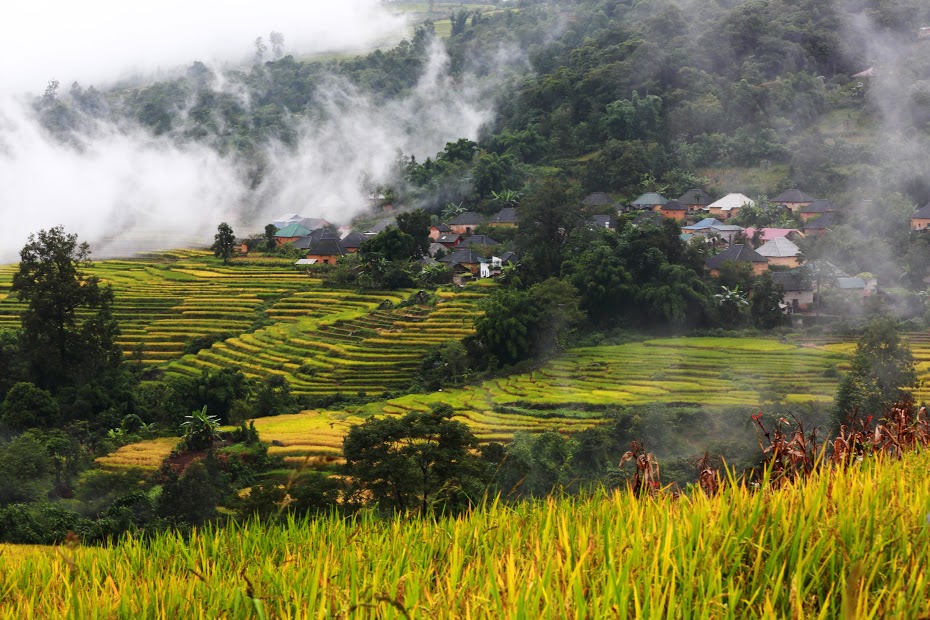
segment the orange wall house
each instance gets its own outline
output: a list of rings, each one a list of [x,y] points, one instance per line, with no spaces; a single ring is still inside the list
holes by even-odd
[[[911,230],[924,230],[930,227],[930,203],[929,203],[916,211],[911,217]]]

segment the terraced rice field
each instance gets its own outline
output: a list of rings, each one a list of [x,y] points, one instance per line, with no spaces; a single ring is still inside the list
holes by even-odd
[[[570,435],[605,421],[610,410],[626,405],[661,403],[755,407],[775,394],[787,405],[810,402],[830,402],[835,394],[837,379],[823,376],[827,369],[836,366],[843,368],[849,356],[828,346],[800,346],[769,339],[724,338],[684,338],[652,340],[640,343],[572,350],[532,372],[488,381],[478,385],[424,395],[414,394],[341,411],[313,411],[255,420],[261,439],[281,443],[269,451],[284,457],[291,464],[325,461],[339,458],[342,439],[350,426],[373,414],[402,414],[412,410],[426,411],[434,403],[448,403],[455,409],[457,418],[467,423],[482,442],[509,441],[517,431],[538,432],[553,430]]]
[[[206,252],[191,250],[162,253],[146,259],[100,261],[87,270],[115,289],[114,313],[123,331],[118,342],[126,356],[172,375],[197,375],[205,369],[236,367],[252,378],[261,379],[275,374],[286,377],[294,394],[380,394],[408,387],[424,355],[431,346],[472,334],[477,301],[484,297],[484,286],[460,293],[444,292],[438,305],[380,309],[385,302],[392,307],[408,299],[414,291],[370,292],[364,294],[323,288],[320,281],[292,268],[285,260],[249,261],[248,265],[221,266]],[[8,291],[16,266],[0,267],[0,329],[18,327],[22,305]],[[223,340],[193,356],[183,354],[191,339],[207,336]]]

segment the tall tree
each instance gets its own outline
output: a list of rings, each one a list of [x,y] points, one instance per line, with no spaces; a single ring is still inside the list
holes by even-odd
[[[218,226],[212,247],[215,256],[223,259],[223,264],[227,265],[235,247],[235,236],[233,230],[227,223],[223,222]]]
[[[429,237],[431,221],[430,215],[422,209],[418,209],[413,211],[402,213],[396,217],[397,225],[401,232],[405,233],[414,239],[417,244],[418,254],[413,258],[418,258],[427,254],[429,250],[430,241]]]
[[[344,440],[343,447],[348,472],[363,494],[377,501],[382,509],[425,514],[461,510],[475,500],[484,488],[484,467],[477,453],[477,440],[466,424],[452,420],[453,408],[445,404],[436,404],[427,412],[411,412],[402,417],[388,416],[382,419],[370,419],[351,428]]]
[[[42,388],[53,389],[120,364],[122,356],[115,344],[119,329],[110,309],[114,295],[109,286],[100,286],[97,277],[84,275],[79,269],[90,266],[88,243],[78,243],[76,234],[66,234],[62,227],[55,227],[30,236],[20,253],[20,267],[14,276],[11,290],[27,305],[21,315],[23,334],[23,351],[34,383]]]
[[[887,317],[881,317],[872,320],[858,342],[849,373],[843,378],[838,389],[836,401],[836,421],[841,424],[852,416],[881,415],[885,409],[899,399],[907,396],[906,389],[917,383],[913,357],[908,344],[900,338],[895,320]]]

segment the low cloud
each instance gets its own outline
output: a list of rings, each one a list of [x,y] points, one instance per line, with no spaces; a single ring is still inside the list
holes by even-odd
[[[75,81],[99,84],[141,75],[155,75],[189,65],[194,59],[210,63],[235,63],[252,58],[254,38],[261,36],[267,41],[272,30],[285,34],[285,51],[295,55],[329,51],[354,51],[402,39],[408,27],[405,18],[386,11],[378,0],[266,0],[262,2],[239,0],[158,0],[115,3],[105,0],[87,0],[80,2],[61,2],[57,0],[34,0],[6,5],[0,25],[0,57],[5,61],[0,92],[16,93],[41,91],[48,80],[55,79],[67,86]]]
[[[447,142],[463,137],[475,139],[481,126],[492,118],[491,98],[486,93],[487,82],[470,76],[458,83],[447,74],[449,60],[440,41],[431,46],[428,63],[417,85],[402,97],[384,102],[373,100],[342,79],[331,77],[315,97],[320,113],[299,123],[296,148],[272,143],[261,154],[268,163],[262,184],[250,189],[240,162],[233,156],[223,156],[201,144],[153,136],[141,128],[89,120],[67,145],[47,133],[38,123],[29,104],[20,98],[0,97],[0,205],[5,225],[0,231],[0,261],[13,261],[29,233],[60,224],[91,243],[96,257],[127,255],[135,251],[209,242],[218,222],[227,220],[240,235],[258,231],[277,214],[291,211],[345,223],[368,205],[358,180],[364,171],[376,182],[386,180],[398,148],[421,159],[440,151]]]

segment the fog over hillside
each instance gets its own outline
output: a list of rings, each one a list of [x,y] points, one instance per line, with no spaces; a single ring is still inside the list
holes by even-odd
[[[376,181],[388,172],[399,148],[420,158],[435,154],[447,141],[475,135],[491,114],[489,99],[477,88],[453,83],[448,76],[449,60],[442,45],[433,43],[424,71],[415,86],[396,99],[376,102],[342,79],[325,80],[312,96],[319,111],[312,119],[285,119],[295,128],[296,144],[264,144],[256,155],[266,164],[263,183],[250,187],[247,170],[253,163],[187,139],[183,132],[160,136],[130,122],[86,114],[66,137],[51,134],[37,121],[33,103],[51,79],[61,82],[57,96],[68,101],[72,81],[101,90],[131,74],[148,81],[182,71],[199,59],[212,69],[210,89],[237,97],[246,110],[253,106],[247,95],[226,80],[222,71],[238,62],[248,72],[255,38],[277,30],[285,34],[285,53],[363,50],[405,32],[405,20],[387,13],[374,0],[352,0],[348,2],[273,2],[258,9],[243,2],[199,4],[189,9],[176,2],[149,6],[150,16],[139,9],[96,7],[88,14],[108,14],[105,24],[67,8],[68,17],[46,27],[41,4],[16,9],[25,29],[3,33],[0,53],[24,58],[0,93],[0,202],[6,225],[0,233],[0,261],[12,261],[30,232],[61,224],[91,242],[97,257],[208,240],[221,220],[229,221],[241,233],[254,232],[280,212],[298,211],[343,223],[368,204],[358,182],[364,172]]]

